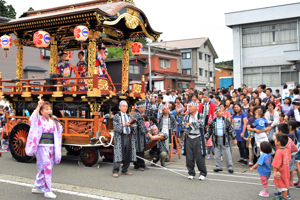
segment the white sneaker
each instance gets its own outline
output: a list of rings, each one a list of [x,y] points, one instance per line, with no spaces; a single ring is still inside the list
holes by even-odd
[[[45,198],[49,198],[54,199],[56,198],[56,195],[52,192],[46,192],[44,195]]]
[[[192,180],[192,179],[195,177],[191,175],[187,177],[189,178],[188,179]]]
[[[203,181],[207,178],[205,176],[201,175],[199,176],[199,180],[201,180]]]
[[[34,187],[33,189],[32,187],[32,193],[37,194],[45,193],[39,189]]]
[[[223,161],[223,156],[221,156],[221,161]]]

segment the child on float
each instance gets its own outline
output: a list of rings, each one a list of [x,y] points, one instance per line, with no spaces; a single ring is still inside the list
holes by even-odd
[[[53,164],[59,164],[61,160],[61,142],[62,138],[61,134],[63,130],[61,125],[58,120],[54,115],[53,118],[58,121],[55,121],[49,118],[52,112],[50,103],[39,100],[37,107],[30,117],[30,128],[25,149],[27,156],[36,156],[38,173],[36,179],[32,193],[44,193],[44,197],[49,198],[56,198],[56,195],[51,191],[52,173]]]
[[[251,168],[250,169],[251,172],[256,168],[258,167],[257,172],[259,173],[261,182],[263,186],[264,189],[259,193],[259,196],[264,197],[269,197],[268,184],[268,180],[271,174],[271,169],[272,157],[270,154],[272,151],[272,147],[271,143],[267,141],[264,141],[260,143],[260,152],[262,153],[259,158],[256,164]]]

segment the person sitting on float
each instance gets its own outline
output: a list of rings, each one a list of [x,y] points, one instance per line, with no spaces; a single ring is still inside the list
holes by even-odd
[[[83,59],[85,54],[83,51],[81,51],[78,53],[78,57],[79,61],[77,64],[76,69],[78,73],[80,76],[81,77],[87,77],[88,70],[88,66],[87,62]],[[87,85],[88,83],[88,79],[79,79],[78,84],[85,84],[85,86],[81,86],[79,87],[79,91],[87,91],[88,89]]]
[[[70,64],[65,61],[67,61],[68,53],[63,51],[59,54],[60,58],[60,61],[58,63],[58,75],[59,73],[60,77],[65,78],[70,78],[72,74],[72,68]],[[63,85],[67,85],[70,84],[70,80],[68,79],[64,79],[62,82]]]
[[[96,68],[98,76],[99,77],[105,78],[105,75],[107,70],[106,65],[104,61],[105,57],[106,59],[107,53],[107,49],[106,49],[104,44],[103,43],[99,46],[99,50],[100,51],[96,52]]]

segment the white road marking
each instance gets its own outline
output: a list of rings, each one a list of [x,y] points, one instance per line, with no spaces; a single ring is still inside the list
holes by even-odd
[[[53,188],[52,187],[52,191],[67,194],[81,197],[97,199],[102,200],[118,200],[114,198],[112,198],[101,196],[93,195],[89,194],[76,192],[72,191],[59,189]],[[25,183],[13,181],[8,180],[0,179],[0,182],[5,183],[17,185],[27,187],[33,188],[35,186],[32,184]]]

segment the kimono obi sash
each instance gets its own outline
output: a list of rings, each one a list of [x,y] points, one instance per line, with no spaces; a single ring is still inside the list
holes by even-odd
[[[41,140],[40,138],[40,143],[38,144],[54,144],[54,134],[52,133],[42,133]]]

